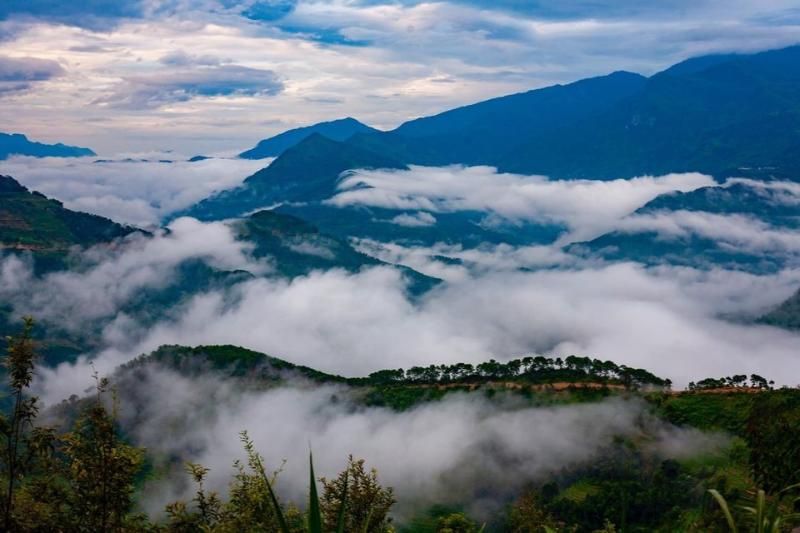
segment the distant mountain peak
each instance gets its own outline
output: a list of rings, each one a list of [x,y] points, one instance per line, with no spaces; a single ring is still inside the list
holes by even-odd
[[[66,145],[62,143],[50,144],[41,143],[29,140],[26,135],[19,133],[0,133],[0,159],[6,159],[13,155],[18,155],[38,157],[73,157],[92,156],[97,155],[91,149],[80,147]]]
[[[344,118],[318,123],[313,125],[289,130],[280,134],[261,141],[253,148],[242,153],[238,156],[245,159],[261,159],[271,157],[276,157],[313,134],[322,135],[334,141],[345,141],[357,133],[372,132],[378,131],[349,116]]]

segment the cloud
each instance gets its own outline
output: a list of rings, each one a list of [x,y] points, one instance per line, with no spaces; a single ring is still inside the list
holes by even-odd
[[[0,265],[0,292],[4,300],[12,304],[16,315],[31,315],[46,323],[68,330],[91,335],[98,324],[118,317],[124,307],[146,290],[165,288],[175,281],[177,266],[190,259],[202,259],[215,268],[222,270],[246,270],[256,273],[264,273],[267,267],[250,259],[248,255],[249,245],[237,240],[229,227],[222,223],[203,224],[191,218],[179,218],[150,238],[136,233],[113,246],[98,246],[73,256],[73,269],[53,272],[40,277],[33,277],[22,259],[15,256],[4,257]]]
[[[58,62],[52,60],[29,57],[16,57],[0,56],[0,96],[29,90],[35,82],[44,81],[65,75],[65,71]]]
[[[403,265],[432,277],[452,282],[458,282],[492,272],[512,272],[524,269],[534,269],[576,266],[587,262],[564,251],[557,246],[548,245],[514,246],[503,243],[494,245],[486,243],[473,248],[466,248],[458,244],[448,244],[438,243],[431,247],[417,246],[407,246],[392,242],[387,243],[366,239],[354,239],[353,243],[358,250],[388,263]]]
[[[430,167],[412,166],[410,170],[357,170],[345,176],[338,186],[339,192],[327,202],[336,206],[364,205],[403,210],[419,210],[418,219],[426,214],[476,210],[492,214],[512,222],[521,221],[540,223],[565,223],[571,232],[563,239],[568,241],[583,240],[600,235],[612,227],[615,221],[633,211],[658,195],[676,190],[690,191],[700,187],[714,185],[714,180],[709,176],[693,173],[607,181],[589,180],[557,180],[544,177],[499,173],[494,168],[481,166],[471,167],[454,166],[444,167]]]
[[[162,56],[158,61],[164,65],[181,67],[194,66],[219,66],[222,62],[221,58],[211,55],[195,55],[189,54],[183,50],[176,50]]]
[[[432,214],[425,212],[418,212],[414,213],[403,213],[392,218],[389,222],[397,225],[409,227],[422,227],[431,226],[436,224],[436,219]]]
[[[374,268],[353,274],[338,271],[318,272],[292,280],[258,279],[238,284],[228,291],[206,292],[171,310],[171,317],[143,330],[124,322],[107,326],[105,347],[96,355],[95,366],[108,373],[117,365],[165,344],[237,344],[333,373],[362,376],[377,369],[460,362],[478,363],[493,357],[503,360],[524,354],[585,355],[647,369],[682,386],[692,380],[733,373],[757,373],[790,385],[800,369],[796,354],[800,348],[800,334],[746,323],[789,296],[800,284],[800,270],[786,270],[770,277],[722,270],[703,271],[674,267],[649,268],[629,263],[524,272],[490,272],[453,281],[418,299],[408,297],[401,274],[390,268]],[[85,358],[76,365],[66,364],[43,372],[40,390],[48,404],[88,387],[91,371]],[[57,300],[57,290],[48,290],[49,298]]]
[[[625,69],[649,75],[687,57],[716,52],[751,51],[788,45],[797,42],[797,19],[788,0],[754,3],[709,1],[690,5],[668,2],[638,7],[628,1],[619,6],[604,2],[398,2],[179,0],[110,3],[106,0],[58,4],[36,0],[4,3],[6,20],[0,27],[10,49],[60,61],[71,74],[59,83],[25,96],[23,114],[17,109],[0,117],[9,129],[51,139],[71,138],[104,151],[144,150],[167,144],[205,152],[224,143],[226,149],[245,148],[259,139],[296,126],[350,115],[381,128],[391,128],[403,121],[496,96]],[[163,71],[158,59],[180,48],[198,57],[217,56],[250,68],[278,72],[287,89],[273,98],[187,99],[161,106],[130,108],[92,105],[117,89],[124,93],[133,90],[124,79],[157,76]],[[90,54],[79,50],[98,45],[109,51]],[[331,99],[341,99],[338,110],[331,107]],[[264,116],[277,120],[265,129]]]
[[[187,207],[217,191],[238,186],[247,177],[270,162],[215,158],[190,163],[182,156],[172,153],[149,154],[130,154],[132,161],[122,160],[99,162],[94,158],[79,158],[75,159],[15,157],[2,162],[1,169],[4,174],[12,175],[27,187],[64,202],[67,208],[106,216],[118,222],[144,227],[156,225],[169,214]],[[172,163],[158,162],[164,158],[175,159]]]
[[[200,97],[239,96],[274,96],[284,90],[284,84],[276,73],[270,70],[250,68],[238,65],[223,65],[171,71],[124,78],[110,95],[98,99],[95,103],[130,109],[151,109]]]
[[[779,229],[752,216],[738,215],[722,215],[695,211],[677,210],[633,215],[620,220],[616,225],[615,230],[624,233],[656,232],[663,239],[676,239],[696,235],[713,240],[721,247],[760,255],[767,253],[796,255],[800,254],[800,236],[796,231],[789,229]]]
[[[348,454],[367,460],[367,465],[378,469],[381,484],[394,487],[399,502],[394,513],[405,519],[422,504],[467,504],[474,513],[498,508],[530,483],[583,465],[614,448],[614,436],[633,436],[645,431],[655,436],[649,449],[660,457],[683,457],[713,452],[727,441],[724,437],[690,432],[661,424],[648,416],[644,404],[618,398],[594,404],[532,409],[511,396],[488,400],[482,395],[449,395],[445,399],[402,412],[360,406],[345,387],[324,386],[320,388],[293,384],[265,391],[243,391],[240,385],[208,375],[191,378],[152,365],[127,379],[135,379],[135,387],[126,398],[125,377],[120,385],[123,409],[120,419],[135,441],[157,455],[196,461],[211,468],[207,488],[225,492],[233,460],[243,455],[237,433],[247,429],[271,469],[287,461],[276,485],[282,495],[302,505],[307,489],[307,442],[313,447],[316,474],[331,478],[344,468]],[[172,479],[150,482],[144,492],[147,509],[162,510],[164,503],[178,497],[190,498],[193,489]]]

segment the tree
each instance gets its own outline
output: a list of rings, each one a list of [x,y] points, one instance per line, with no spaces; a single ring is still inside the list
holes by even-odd
[[[395,501],[392,488],[383,488],[378,482],[376,469],[367,471],[364,466],[364,460],[356,460],[350,455],[347,468],[337,478],[330,480],[322,478],[323,492],[320,502],[323,518],[324,530],[335,531],[339,518],[339,513],[346,495],[346,503],[344,519],[344,530],[349,532],[382,533],[391,531],[391,519],[388,514]]]
[[[117,434],[114,411],[110,412],[105,408],[103,401],[108,388],[108,379],[98,378],[96,396],[77,422],[73,431],[63,437],[68,477],[72,491],[70,505],[72,519],[84,529],[99,532],[115,532],[124,530],[129,520],[139,518],[128,516],[133,506],[134,485],[135,477],[140,470],[144,459],[143,450],[131,446],[122,441]]]
[[[800,390],[779,390],[764,394],[755,395],[747,423],[745,435],[750,451],[750,461],[755,479],[769,494],[800,481],[800,416]]]
[[[14,498],[17,487],[28,469],[37,449],[49,445],[42,440],[49,434],[33,431],[33,423],[39,409],[36,397],[29,397],[27,393],[33,378],[37,356],[32,335],[34,320],[30,317],[25,317],[22,332],[16,337],[8,337],[7,342],[7,354],[4,364],[8,373],[9,395],[12,403],[9,415],[0,414],[0,434],[3,440],[2,447],[3,454],[2,471],[4,486],[4,492],[2,502],[2,521],[6,532],[14,529]]]
[[[454,513],[439,518],[436,527],[436,533],[478,533],[479,529],[476,523],[471,520],[463,513]]]

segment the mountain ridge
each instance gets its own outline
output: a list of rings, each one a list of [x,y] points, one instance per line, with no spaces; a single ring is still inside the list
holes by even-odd
[[[18,133],[4,133],[0,132],[0,160],[4,160],[11,156],[16,155],[39,157],[72,157],[95,156],[95,152],[88,148],[66,145],[61,143],[51,144],[42,143],[29,140],[26,135]]]
[[[262,159],[270,157],[277,157],[287,150],[315,133],[320,134],[334,141],[345,141],[356,133],[371,132],[379,131],[366,125],[351,117],[318,123],[308,126],[291,129],[266,139],[259,141],[255,147],[240,153],[238,157],[245,159]]]

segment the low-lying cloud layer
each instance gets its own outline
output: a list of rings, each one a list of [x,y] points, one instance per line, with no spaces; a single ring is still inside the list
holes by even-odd
[[[682,386],[692,380],[735,372],[764,374],[782,384],[796,385],[791,377],[800,371],[800,336],[770,327],[737,322],[755,317],[790,295],[800,282],[800,271],[784,271],[772,277],[719,270],[702,271],[686,268],[647,268],[634,264],[619,264],[577,269],[492,273],[447,284],[416,301],[410,300],[399,272],[388,268],[374,268],[355,274],[334,271],[288,280],[257,279],[239,284],[231,290],[201,294],[169,313],[172,318],[145,329],[133,327],[129,320],[114,320],[103,333],[107,348],[101,351],[93,364],[103,372],[163,344],[237,344],[336,374],[363,375],[378,369],[463,361],[475,363],[493,358],[504,359],[529,353],[581,354],[648,369]],[[91,382],[91,371],[85,358],[74,364],[63,364],[52,370],[42,370],[39,389],[48,404],[84,390]],[[49,293],[55,300],[57,284]]]
[[[108,248],[100,246],[75,256],[74,269],[50,273],[43,277],[34,277],[29,263],[17,256],[9,256],[0,261],[0,295],[5,301],[13,303],[16,314],[33,316],[64,329],[85,333],[92,330],[91,324],[98,319],[118,319],[122,309],[143,291],[166,287],[175,280],[177,266],[185,261],[195,259],[204,261],[212,267],[222,271],[245,270],[258,274],[268,271],[268,264],[254,262],[247,254],[248,244],[235,240],[232,230],[223,223],[202,224],[192,218],[180,218],[150,238],[137,234],[128,237],[116,247]]]
[[[715,451],[727,441],[720,436],[682,430],[651,420],[643,403],[616,399],[600,403],[549,408],[527,408],[516,397],[500,397],[490,401],[481,395],[456,395],[400,413],[382,408],[366,408],[355,403],[345,388],[329,386],[314,388],[292,385],[261,392],[244,392],[236,384],[207,375],[192,380],[165,369],[151,368],[136,375],[132,396],[126,397],[124,380],[122,423],[134,429],[132,438],[158,456],[171,456],[196,461],[211,468],[207,487],[224,492],[232,472],[231,463],[243,454],[237,434],[246,429],[265,457],[268,468],[276,468],[287,461],[277,483],[281,494],[302,504],[307,490],[307,446],[313,448],[316,474],[331,477],[344,468],[349,454],[365,459],[369,467],[377,467],[381,484],[394,487],[399,502],[395,512],[401,517],[422,503],[469,504],[473,512],[481,513],[508,501],[527,484],[559,473],[562,469],[584,465],[612,448],[614,436],[634,437],[645,432],[655,437],[647,448],[658,457],[682,457]],[[146,491],[148,509],[156,511],[173,498],[190,498],[193,488],[173,480],[152,483]]]
[[[473,210],[486,212],[508,220],[544,223],[564,223],[572,231],[564,238],[569,241],[584,240],[598,236],[611,228],[616,221],[663,193],[674,191],[687,191],[716,184],[710,176],[692,173],[608,181],[588,180],[551,180],[546,177],[499,173],[492,167],[463,167],[459,166],[429,167],[412,166],[410,170],[358,170],[347,176],[339,185],[339,192],[328,202],[335,206],[365,205],[419,212],[415,216],[411,215],[395,223],[432,223],[431,214]]]
[[[36,306],[36,298],[9,297],[17,312],[32,312],[54,322],[72,323],[75,308],[85,309],[104,326],[95,365],[102,372],[163,344],[236,344],[331,372],[358,376],[383,368],[508,358],[531,353],[580,354],[646,368],[683,386],[690,380],[735,372],[758,373],[793,386],[800,335],[748,322],[787,298],[800,284],[800,270],[790,266],[769,277],[717,268],[649,267],[629,262],[612,264],[571,255],[558,246],[486,246],[473,249],[440,245],[425,249],[361,240],[361,249],[447,281],[423,296],[409,297],[403,275],[391,268],[374,268],[355,273],[331,270],[289,280],[263,277],[193,295],[170,306],[169,313],[143,325],[121,311],[131,289],[164,282],[165,275],[181,258],[200,257],[224,269],[243,269],[262,274],[266,265],[249,263],[245,251],[224,225],[178,220],[172,233],[130,248],[129,253],[88,252],[87,257],[93,267],[32,282],[26,264],[7,258],[3,264],[2,279],[32,284],[56,304]],[[544,178],[495,174],[491,169],[414,169],[406,173],[381,172],[357,173],[337,201],[410,202],[426,211],[480,207],[510,217],[549,217],[563,221],[576,236],[659,216],[685,219],[680,231],[701,232],[724,243],[767,251],[780,247],[796,250],[800,244],[787,235],[779,238],[762,226],[755,233],[740,216],[687,212],[630,216],[631,212],[661,192],[675,188],[690,190],[709,183],[710,177],[692,174],[599,183],[550,181]],[[87,357],[44,372],[38,386],[49,404],[91,383]],[[64,164],[22,179],[70,192],[70,180],[59,183],[54,179],[63,168],[76,174],[90,166]],[[181,205],[180,191],[155,179],[132,186],[131,197],[152,185],[152,198],[165,197],[164,207]],[[512,198],[491,184],[494,178],[522,196]],[[361,179],[383,186],[364,190],[348,188]],[[126,191],[122,173],[109,189]]]
[[[167,153],[152,154],[132,154],[131,159],[144,158],[148,161],[121,160],[96,162],[97,158],[79,158],[75,159],[15,157],[0,163],[0,171],[15,178],[27,187],[64,202],[67,208],[106,216],[118,222],[142,226],[156,225],[168,214],[187,207],[217,191],[237,186],[248,176],[267,165],[270,161],[253,161],[236,159],[214,158],[189,163],[184,156]]]

